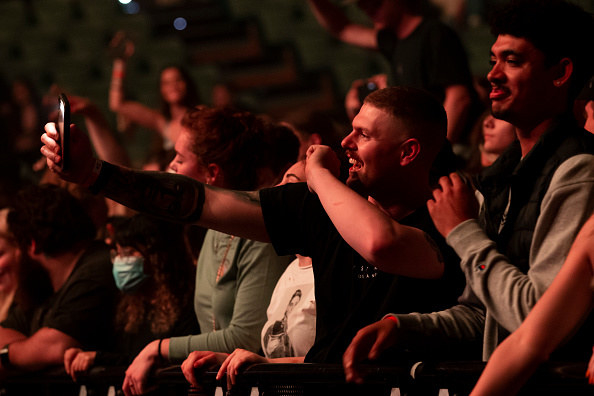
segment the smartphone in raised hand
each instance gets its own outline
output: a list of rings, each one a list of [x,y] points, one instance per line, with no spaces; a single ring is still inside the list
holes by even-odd
[[[59,106],[59,111],[57,123],[57,127],[59,135],[61,152],[60,154],[62,159],[58,166],[63,170],[68,170],[70,163],[70,106],[67,98],[65,94],[61,93],[58,98]]]

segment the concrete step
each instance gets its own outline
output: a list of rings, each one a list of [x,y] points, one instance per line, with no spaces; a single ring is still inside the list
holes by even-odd
[[[299,69],[296,58],[296,54],[292,48],[287,46],[282,48],[270,48],[262,56],[251,59],[219,65],[222,74],[227,82],[234,90],[238,90],[251,88],[275,86],[297,82],[299,75]]]
[[[189,60],[195,64],[214,63],[226,63],[246,60],[254,58],[259,58],[264,55],[264,51],[257,21],[251,20],[245,20],[239,22],[221,21],[197,27],[192,27],[180,34],[187,47]]]
[[[247,96],[251,102],[257,105],[263,112],[279,119],[283,119],[285,115],[295,111],[295,109],[328,110],[336,108],[338,102],[335,92],[333,77],[329,71],[316,71],[307,73],[301,75],[299,79],[293,82],[280,85],[254,88],[245,90],[237,96]]]

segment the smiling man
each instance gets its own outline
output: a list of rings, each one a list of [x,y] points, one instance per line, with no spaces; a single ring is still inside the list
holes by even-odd
[[[68,180],[84,184],[125,205],[170,219],[191,222],[229,234],[272,243],[278,254],[300,254],[313,259],[318,320],[315,343],[305,361],[340,362],[346,347],[358,329],[380,318],[385,311],[406,312],[442,309],[454,303],[463,286],[464,280],[458,266],[458,259],[435,228],[426,209],[425,202],[431,196],[430,171],[435,159],[446,142],[446,114],[440,103],[424,91],[406,88],[388,88],[371,94],[353,124],[353,130],[342,143],[352,163],[348,184],[357,187],[359,194],[338,179],[339,160],[328,146],[314,146],[308,150],[306,163],[307,183],[295,183],[251,193],[218,189],[179,175],[133,171],[93,159],[88,143],[74,125],[72,144],[72,172],[60,174]],[[45,144],[42,150],[52,171],[60,161],[55,125],[48,124],[42,140]]]
[[[516,127],[517,141],[479,179],[477,185],[485,200],[478,219],[472,190],[455,174],[443,178],[428,207],[437,228],[459,255],[468,285],[458,305],[444,311],[428,314],[394,315],[395,321],[381,321],[360,331],[343,358],[350,380],[360,380],[356,364],[366,358],[375,358],[386,348],[403,342],[444,342],[483,339],[483,357],[487,359],[496,345],[519,326],[558,272],[578,231],[594,210],[594,137],[577,125],[571,114],[571,103],[594,69],[593,52],[582,45],[584,37],[594,37],[593,17],[576,6],[558,0],[521,0],[507,5],[493,21],[492,31],[497,37],[491,49],[492,70],[487,74],[492,87],[490,97],[494,116],[512,123]],[[588,358],[590,348],[577,340],[558,352],[568,359]]]

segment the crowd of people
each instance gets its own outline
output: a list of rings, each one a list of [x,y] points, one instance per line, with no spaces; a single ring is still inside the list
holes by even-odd
[[[391,63],[391,75],[362,76],[346,94],[344,110],[352,122],[339,140],[320,117],[300,123],[229,107],[201,105],[193,82],[181,66],[169,66],[160,73],[161,110],[126,99],[122,83],[134,45],[120,32],[110,44],[115,54],[109,97],[109,109],[117,114],[118,125],[113,127],[95,104],[83,96],[69,95],[73,113],[83,117],[85,128],[72,123],[69,152],[65,152],[54,122],[40,126],[43,110],[26,80],[14,81],[14,105],[0,107],[12,153],[19,158],[10,168],[20,177],[2,177],[0,223],[0,377],[62,365],[73,381],[96,366],[127,366],[121,389],[126,396],[158,392],[151,378],[156,368],[178,363],[190,386],[201,388],[199,372],[215,367],[232,388],[242,370],[254,363],[330,363],[344,366],[345,384],[315,386],[311,394],[359,394],[365,383],[365,363],[392,365],[411,360],[483,360],[489,362],[471,395],[517,394],[541,363],[549,359],[590,363],[586,376],[594,383],[593,331],[594,227],[594,52],[586,48],[584,38],[594,37],[594,16],[566,0],[512,0],[495,12],[490,22],[494,40],[490,53],[489,100],[483,113],[460,39],[419,0],[361,0],[356,3],[373,20],[371,28],[351,22],[333,1],[307,0],[320,24],[346,43],[381,51]],[[158,148],[142,167],[133,166],[126,148],[115,132],[135,123],[154,130]],[[65,154],[71,167],[62,169]]]

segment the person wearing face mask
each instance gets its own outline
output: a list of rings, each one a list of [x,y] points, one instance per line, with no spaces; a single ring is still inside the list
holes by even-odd
[[[148,277],[145,272],[144,267],[145,259],[138,251],[125,249],[118,246],[117,251],[112,251],[112,259],[114,279],[119,290],[125,293],[134,293],[144,282]]]
[[[113,222],[112,249],[111,254],[115,284],[121,292],[115,320],[116,341],[114,347],[107,350],[84,351],[79,348],[68,349],[64,355],[65,370],[75,381],[79,373],[89,370],[93,365],[103,366],[128,365],[145,345],[155,339],[159,338],[198,333],[199,327],[193,311],[192,298],[194,290],[193,280],[195,269],[183,232],[183,226],[153,219],[144,215],[136,215],[118,222]]]

